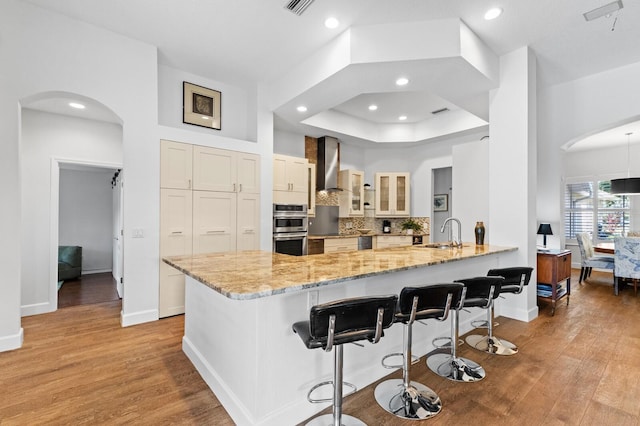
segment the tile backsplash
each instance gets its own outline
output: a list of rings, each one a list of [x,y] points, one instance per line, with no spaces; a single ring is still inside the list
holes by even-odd
[[[389,220],[391,224],[391,233],[395,234],[402,233],[401,224],[408,218],[383,218],[367,217],[339,218],[339,233],[342,235],[354,235],[359,234],[358,229],[371,229],[374,234],[382,233],[382,228],[383,220]],[[430,217],[412,217],[412,219],[422,223],[423,227],[422,233],[428,235],[430,234]]]

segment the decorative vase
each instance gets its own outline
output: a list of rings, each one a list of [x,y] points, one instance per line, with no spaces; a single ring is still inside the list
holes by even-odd
[[[474,231],[475,231],[475,239],[476,245],[484,245],[485,229],[485,227],[482,221],[481,221],[476,222],[476,223]]]

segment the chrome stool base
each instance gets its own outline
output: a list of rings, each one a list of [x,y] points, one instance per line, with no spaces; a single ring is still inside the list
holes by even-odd
[[[375,398],[380,406],[390,413],[398,417],[411,420],[421,420],[430,418],[438,414],[442,408],[441,400],[435,392],[426,386],[416,382],[411,381],[408,389],[404,389],[403,379],[393,379],[382,382],[376,387],[374,393]]]
[[[489,336],[475,335],[466,336],[466,343],[478,350],[491,354],[507,356],[514,355],[519,352],[517,346],[510,342],[496,337],[489,338]]]
[[[334,426],[334,418],[332,414],[327,414],[315,418],[306,424],[306,426]],[[343,426],[366,426],[366,424],[360,420],[354,417],[347,415],[342,414],[340,424]]]
[[[437,353],[428,357],[426,362],[428,367],[434,372],[440,376],[453,381],[462,382],[474,382],[482,380],[486,374],[484,369],[478,364],[468,359],[460,357],[453,358],[450,353]]]

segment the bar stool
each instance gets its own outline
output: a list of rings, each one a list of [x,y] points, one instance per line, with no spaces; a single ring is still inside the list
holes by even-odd
[[[460,302],[464,286],[458,283],[437,284],[420,287],[406,287],[401,290],[395,315],[395,322],[402,322],[404,326],[404,345],[402,354],[391,354],[384,357],[382,361],[383,367],[394,368],[385,364],[385,360],[392,356],[403,355],[402,369],[404,378],[387,380],[381,383],[375,388],[374,395],[379,405],[387,411],[401,418],[417,420],[426,419],[434,416],[440,412],[442,408],[441,400],[436,393],[425,385],[410,380],[410,367],[412,363],[412,325],[416,320],[429,319],[446,320],[452,306],[457,306]]]
[[[311,402],[333,401],[333,414],[316,417],[307,425],[324,425],[331,424],[335,426],[364,425],[359,419],[346,415],[342,415],[343,381],[343,344],[364,340],[368,340],[372,343],[377,343],[383,334],[383,329],[390,327],[393,323],[395,308],[397,301],[397,295],[344,299],[311,307],[309,320],[293,323],[293,331],[299,335],[302,340],[309,349],[321,348],[327,352],[334,350],[334,369],[333,380],[321,383],[311,388],[307,395],[307,399]],[[333,399],[316,400],[311,398],[311,393],[320,387],[329,384],[333,385]],[[354,390],[356,386],[350,385]]]
[[[482,380],[486,375],[485,370],[477,363],[469,359],[457,356],[457,347],[459,336],[459,311],[464,308],[471,307],[475,307],[488,308],[491,304],[495,297],[499,295],[501,282],[504,279],[500,277],[478,277],[474,278],[463,279],[455,281],[464,284],[466,292],[465,296],[461,301],[452,317],[451,326],[451,353],[437,353],[427,358],[427,366],[437,374],[450,380],[461,382],[473,382]]]
[[[468,344],[476,349],[487,353],[499,355],[514,355],[519,351],[515,344],[493,335],[494,320],[494,302],[490,307],[487,311],[487,318],[485,327],[487,328],[487,335],[470,335],[465,339]],[[507,293],[520,294],[523,290],[530,280],[533,268],[529,267],[511,267],[509,268],[491,269],[486,275],[504,277],[500,290],[500,295]]]

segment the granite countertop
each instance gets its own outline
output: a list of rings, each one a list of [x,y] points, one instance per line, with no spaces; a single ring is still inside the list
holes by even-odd
[[[230,252],[166,257],[163,261],[225,296],[232,299],[246,300],[302,290],[382,274],[462,260],[464,259],[517,250],[517,248],[485,245],[477,246],[472,243],[465,243],[462,249],[441,249],[418,246],[321,254],[310,256],[293,256],[263,251]]]

